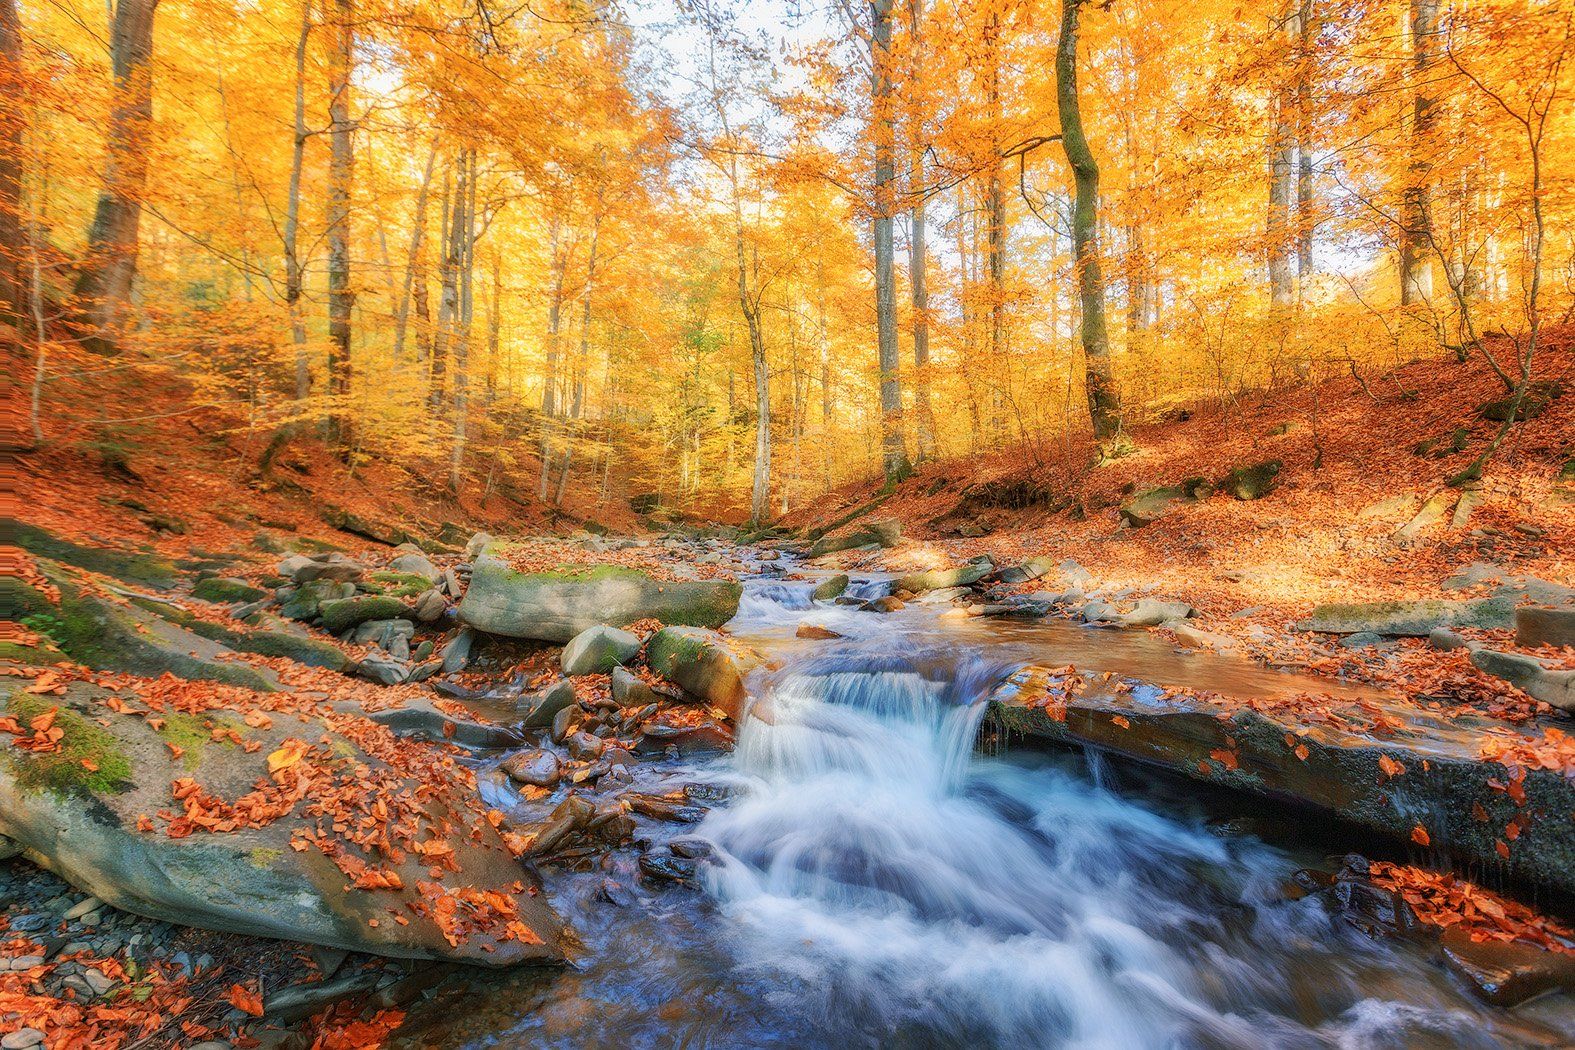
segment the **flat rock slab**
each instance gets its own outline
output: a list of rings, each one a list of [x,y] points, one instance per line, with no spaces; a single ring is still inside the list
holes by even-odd
[[[504,550],[494,543],[476,560],[470,584],[457,612],[461,621],[490,634],[566,643],[584,630],[604,624],[620,628],[649,617],[668,624],[719,628],[736,614],[742,587],[737,582],[724,580],[662,581],[640,570],[617,565],[564,566],[558,570],[528,573],[513,570],[502,555]]]
[[[1282,705],[1251,706],[1190,696],[1167,696],[1155,687],[1139,683],[1129,692],[1090,690],[1069,700],[1046,702],[1053,672],[1025,666],[995,690],[991,698],[993,716],[1009,731],[1075,746],[1092,746],[1220,785],[1309,805],[1408,843],[1421,827],[1432,847],[1517,879],[1575,893],[1575,837],[1569,833],[1568,815],[1575,811],[1575,781],[1552,769],[1527,769],[1518,788],[1508,791],[1514,772],[1506,765],[1480,757],[1483,741],[1534,742],[1555,723],[1516,725],[1485,717],[1449,721],[1422,709],[1374,699],[1347,702],[1325,701],[1334,712],[1350,715],[1349,724],[1381,722],[1387,732],[1343,729],[1330,722],[1274,712]],[[1517,839],[1507,843],[1505,829],[1513,820],[1520,828]]]
[[[1296,630],[1322,633],[1351,634],[1368,632],[1388,636],[1425,637],[1436,628],[1472,628],[1491,629],[1511,627],[1514,620],[1514,605],[1507,598],[1473,600],[1447,600],[1443,599],[1320,605],[1305,619],[1296,624]]]
[[[389,730],[309,698],[210,686],[201,694],[166,678],[119,697],[93,684],[71,682],[64,695],[33,696],[19,682],[6,689],[3,712],[25,726],[54,709],[53,726],[62,732],[54,751],[26,751],[0,736],[0,834],[80,889],[128,912],[185,925],[399,957],[448,959],[489,966],[561,958],[562,924],[536,889],[539,881],[509,850],[476,796],[473,777],[443,748],[396,744]]]

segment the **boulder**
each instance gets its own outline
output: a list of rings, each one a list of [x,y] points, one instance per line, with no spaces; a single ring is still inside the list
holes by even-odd
[[[406,958],[445,959],[489,966],[560,958],[562,925],[540,893],[538,880],[515,859],[488,818],[469,780],[435,750],[394,747],[388,732],[355,715],[286,706],[255,727],[235,694],[183,697],[205,705],[198,713],[166,712],[161,721],[110,707],[106,690],[75,682],[63,696],[34,697],[15,687],[3,703],[7,714],[29,721],[55,708],[54,726],[63,732],[53,753],[12,749],[0,766],[0,833],[73,885],[120,910],[181,925]],[[334,816],[313,812],[315,802],[358,790],[365,776],[378,784],[377,798],[392,811],[387,829],[404,855],[397,863],[332,830]],[[417,843],[446,842],[458,871],[433,878]],[[252,750],[209,734],[206,724],[224,727]],[[267,799],[234,812],[228,807],[243,796]],[[441,923],[456,914],[474,919],[446,928]]]
[[[488,533],[481,531],[471,536],[465,545],[464,555],[467,560],[473,561],[483,553],[486,547],[494,541],[494,537]]]
[[[565,643],[584,630],[602,623],[620,627],[651,617],[667,624],[719,627],[736,614],[742,587],[735,581],[706,580],[673,582],[659,580],[640,570],[616,565],[571,566],[551,571],[524,573],[511,569],[494,544],[476,561],[470,585],[459,608],[459,619],[487,633]]]
[[[812,600],[819,601],[826,601],[833,600],[842,595],[850,583],[849,577],[845,574],[838,574],[822,581],[815,587],[811,594]]]
[[[199,636],[214,641],[235,652],[245,652],[272,657],[283,657],[304,665],[338,671],[344,670],[351,660],[334,643],[308,635],[303,628],[276,617],[259,612],[250,615],[243,621],[254,629],[240,630],[228,625],[204,620],[181,609],[134,598],[134,604]]]
[[[1259,499],[1268,494],[1276,487],[1278,477],[1283,469],[1283,462],[1276,459],[1233,469],[1222,480],[1219,487],[1239,500],[1247,501]]]
[[[1443,489],[1429,497],[1422,505],[1419,511],[1406,523],[1394,531],[1391,537],[1392,541],[1400,545],[1408,544],[1424,531],[1444,521],[1457,499],[1455,491],[1451,489]]]
[[[1521,607],[1515,610],[1514,618],[1517,646],[1532,648],[1543,646],[1575,647],[1575,608],[1560,608]]]
[[[441,650],[442,670],[443,674],[452,674],[463,670],[468,666],[476,633],[469,627],[463,627]]]
[[[538,787],[551,788],[559,782],[561,764],[557,755],[545,749],[536,749],[512,756],[502,764],[501,768],[506,775],[516,782]]]
[[[763,658],[752,650],[714,631],[691,627],[669,627],[655,633],[648,641],[646,648],[647,659],[652,670],[678,685],[688,693],[714,706],[737,724],[742,714],[746,695],[744,682],[749,672],[763,663]]]
[[[934,570],[906,575],[898,579],[893,586],[894,591],[906,590],[916,595],[929,591],[946,588],[970,586],[994,571],[994,565],[988,557],[978,557],[962,566],[946,570]]]
[[[1009,566],[1001,570],[998,577],[1002,584],[1015,585],[1036,580],[1050,572],[1056,567],[1056,561],[1047,555],[1037,557],[1016,566]]]
[[[463,747],[482,750],[516,749],[526,741],[518,730],[462,717],[437,708],[428,697],[398,699],[399,706],[379,709],[367,716],[372,722],[388,727],[397,737],[439,743],[452,743]]]
[[[335,633],[342,632],[370,620],[383,620],[409,617],[410,611],[403,602],[393,597],[373,595],[362,595],[329,600],[321,603],[319,609],[319,620],[325,629]]]
[[[1561,385],[1554,381],[1541,380],[1529,384],[1516,410],[1515,398],[1512,396],[1483,404],[1478,411],[1485,419],[1502,422],[1507,421],[1513,416],[1520,420],[1532,419],[1541,414],[1551,403],[1559,398],[1563,392]]]
[[[637,675],[622,666],[613,668],[611,675],[611,694],[614,701],[621,707],[631,709],[639,709],[669,698]]]
[[[860,528],[836,537],[823,536],[813,544],[807,554],[808,558],[815,558],[828,554],[870,545],[882,547],[895,547],[901,540],[901,524],[895,519],[879,519],[868,523]]]
[[[599,625],[580,632],[566,645],[561,655],[561,665],[565,674],[576,675],[609,673],[614,667],[626,663],[638,653],[641,647],[640,638],[629,632],[604,625]]]
[[[205,601],[224,604],[234,604],[254,601],[266,597],[268,592],[241,579],[230,577],[212,577],[198,581],[192,592],[193,597]]]
[[[392,686],[401,684],[409,679],[411,670],[409,666],[392,658],[375,655],[371,655],[358,662],[355,669],[357,675],[385,686]]]
[[[519,700],[518,707],[523,715],[521,725],[526,728],[545,728],[551,726],[557,714],[576,702],[576,692],[572,682],[562,680]]]
[[[1137,528],[1145,526],[1165,515],[1176,505],[1194,502],[1187,489],[1181,486],[1158,486],[1139,492],[1119,509],[1120,518],[1130,527]]]
[[[1508,600],[1495,598],[1474,600],[1423,600],[1321,605],[1313,609],[1309,616],[1295,625],[1297,630],[1322,633],[1349,634],[1368,632],[1388,636],[1427,637],[1436,627],[1492,629],[1510,627],[1513,621],[1513,606]]]
[[[889,595],[864,602],[859,607],[862,611],[866,611],[883,614],[893,612],[904,608],[906,603],[901,599],[893,595]]]
[[[294,580],[298,585],[316,580],[326,580],[340,583],[358,581],[365,573],[365,568],[359,563],[338,552],[330,552],[311,556],[297,555],[284,559],[277,567],[278,574]]]
[[[441,592],[435,588],[427,590],[416,598],[414,606],[414,612],[416,619],[423,623],[434,623],[442,618],[448,607],[448,603]]]
[[[1128,626],[1141,627],[1157,626],[1168,621],[1184,620],[1194,615],[1195,611],[1191,606],[1183,602],[1165,601],[1146,598],[1140,600],[1133,609],[1120,615],[1120,622]]]
[[[324,580],[313,580],[299,586],[286,597],[282,597],[280,615],[288,619],[303,621],[317,620],[323,602],[352,598],[357,590],[353,583]]]
[[[393,559],[388,566],[389,570],[405,574],[413,574],[423,576],[429,583],[434,583],[441,578],[441,572],[423,553],[405,553]]]
[[[1505,680],[1531,696],[1565,712],[1575,713],[1575,670],[1548,669],[1541,661],[1523,654],[1497,651],[1485,648],[1475,648],[1470,655],[1470,662],[1483,672]]]

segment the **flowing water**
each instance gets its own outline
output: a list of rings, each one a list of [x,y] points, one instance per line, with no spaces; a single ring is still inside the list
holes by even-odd
[[[1575,1032],[1570,1000],[1547,998],[1513,1013],[1482,1006],[1418,950],[1358,934],[1316,899],[1288,900],[1285,881],[1297,867],[1324,861],[1319,849],[1223,833],[1196,788],[1125,772],[1103,787],[1097,756],[974,753],[987,691],[1008,669],[1035,657],[1088,666],[1166,668],[1221,689],[1291,689],[1284,676],[1216,659],[1188,665],[1147,635],[1088,631],[1064,626],[1010,627],[944,620],[920,606],[886,617],[810,602],[808,583],[751,581],[733,629],[776,657],[779,667],[752,682],[755,707],[730,757],[651,773],[669,783],[705,781],[729,794],[694,831],[714,847],[717,862],[703,868],[704,892],[641,887],[639,902],[624,910],[596,901],[606,873],[628,873],[627,858],[550,882],[556,900],[587,942],[577,970],[563,975],[511,975],[451,988],[407,1026],[411,1046],[579,1046],[1435,1047],[1563,1046]],[[846,634],[843,640],[799,642],[791,632],[806,619]]]

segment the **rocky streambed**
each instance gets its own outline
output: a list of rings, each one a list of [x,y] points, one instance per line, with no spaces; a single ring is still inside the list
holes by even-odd
[[[112,910],[243,935],[187,979],[255,989],[261,1021],[227,998],[201,1015],[213,1035],[303,1039],[299,1016],[341,998],[366,1017],[409,1009],[394,1037],[424,1047],[517,1038],[545,1044],[682,1040],[824,1043],[908,1031],[918,1042],[1232,1042],[1239,1014],[1312,1046],[1364,1030],[1374,1009],[1406,1013],[1401,1028],[1467,1046],[1482,1034],[1556,1046],[1571,1024],[1557,931],[1445,942],[1363,861],[1327,857],[1391,839],[1439,866],[1472,861],[1490,881],[1569,891],[1569,775],[1527,761],[1557,722],[1445,718],[1367,689],[1268,672],[1228,653],[1178,654],[1186,604],[1107,593],[1060,565],[971,563],[901,576],[856,568],[897,534],[872,527],[859,545],[821,544],[851,572],[797,560],[800,550],[690,540],[506,543],[478,535],[464,553],[304,551],[264,563],[232,556],[181,567],[35,536],[14,598],[20,687],[7,700],[11,746],[0,759],[0,834]],[[1240,837],[1223,812],[1265,804],[1339,818],[1332,840]],[[291,977],[247,964],[246,936],[284,937],[340,952]],[[33,935],[71,922],[57,892],[15,914]],[[174,956],[163,941],[129,934],[110,949],[155,970]],[[109,1007],[135,987],[122,970],[85,1000]],[[1045,759],[1020,750],[1022,739],[1082,749],[1086,757]],[[89,966],[58,976],[59,940],[39,980],[54,995]],[[1154,893],[1171,915],[1156,925],[1123,895]],[[1344,975],[1314,1009],[1305,1001],[1321,967]],[[976,1003],[1005,982],[1017,998],[984,1017]],[[1225,956],[1261,961],[1212,991]],[[1300,962],[1275,938],[1318,948]],[[468,964],[453,972],[388,956]],[[1193,798],[1198,781],[1237,792]],[[980,733],[1007,758],[975,754]],[[1110,756],[1137,760],[1111,781]],[[1038,580],[1062,589],[1016,594]]]

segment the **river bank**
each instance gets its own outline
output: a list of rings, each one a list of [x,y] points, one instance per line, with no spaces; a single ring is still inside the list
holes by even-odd
[[[939,876],[973,888],[982,878],[960,858],[945,816],[956,801],[999,791],[998,778],[1020,779],[970,755],[993,692],[1022,666],[1079,664],[1092,676],[1127,667],[1179,688],[1263,696],[1287,693],[1287,676],[1259,669],[1243,657],[1222,653],[1177,654],[1169,635],[1152,630],[1057,626],[1056,616],[970,616],[1011,597],[1001,590],[1026,586],[978,578],[945,601],[918,601],[889,612],[892,574],[855,570],[841,599],[813,595],[836,575],[836,558],[855,563],[878,552],[851,552],[809,566],[776,549],[737,547],[722,541],[615,541],[586,537],[569,544],[526,545],[530,556],[510,562],[516,572],[533,573],[571,557],[579,563],[653,574],[659,589],[663,579],[742,578],[745,586],[725,636],[733,656],[752,651],[762,656],[758,670],[743,669],[751,718],[720,709],[725,693],[701,705],[647,669],[644,655],[631,660],[638,674],[621,678],[601,670],[575,675],[564,674],[562,651],[550,642],[496,639],[462,624],[468,565],[480,554],[424,554],[440,584],[427,577],[422,592],[397,597],[415,630],[379,628],[357,643],[263,619],[241,625],[234,614],[260,599],[246,591],[278,575],[288,559],[258,551],[199,569],[176,569],[162,592],[145,578],[164,567],[137,563],[142,581],[92,574],[123,599],[130,590],[175,601],[178,610],[160,616],[161,622],[213,643],[215,633],[199,623],[225,627],[221,649],[205,651],[195,674],[245,666],[272,677],[285,695],[310,694],[346,705],[398,732],[388,745],[414,756],[431,753],[478,802],[477,814],[541,879],[542,894],[576,931],[566,947],[582,979],[551,975],[481,978],[470,970],[451,976],[426,964],[378,962],[368,955],[338,952],[320,961],[287,951],[298,972],[267,963],[255,940],[217,935],[184,954],[195,963],[208,954],[212,965],[184,972],[162,934],[131,944],[143,921],[132,919],[122,942],[84,942],[72,923],[102,910],[94,906],[67,920],[82,899],[44,881],[20,897],[7,916],[17,934],[10,955],[30,961],[8,985],[8,1009],[24,1003],[57,1044],[71,1028],[84,1031],[82,992],[67,981],[93,968],[112,982],[106,996],[96,996],[101,1039],[156,1023],[151,1033],[191,1024],[187,1037],[260,1038],[271,1045],[305,1045],[316,1038],[370,1039],[409,1039],[411,1045],[458,1045],[488,1036],[485,1025],[570,1044],[593,1030],[609,1036],[687,1029],[724,1031],[743,1040],[794,1030],[811,1046],[829,1037],[825,1018],[856,1008],[871,1026],[916,1023],[915,1032],[1008,1040],[1030,1030],[1064,1029],[1064,1010],[1048,987],[1024,987],[1022,1015],[961,1024],[938,1015],[902,1020],[902,1006],[933,995],[920,985],[948,967],[951,954],[972,957],[1000,936],[1046,936],[1063,921],[1041,914],[1026,928],[985,922],[972,949],[941,933],[959,921],[978,928],[977,901],[953,916],[954,896],[934,897],[929,875],[897,876],[898,872],[927,872],[945,857]],[[1057,786],[1046,799],[1032,760],[1021,787],[1008,792],[1027,791],[1051,828],[1061,814],[1094,805],[1111,807],[1113,821],[1188,842],[1181,854],[1204,851],[1181,870],[1212,856],[1206,865],[1237,887],[1218,902],[1189,900],[1183,910],[1202,908],[1198,921],[1229,899],[1238,907],[1278,909],[1287,895],[1277,886],[1301,867],[1319,868],[1309,853],[1301,866],[1272,851],[1243,869],[1235,868],[1238,845],[1221,854],[1199,845],[1215,835],[1194,809],[1165,817],[1140,815],[1166,793],[1144,786],[1134,797],[1106,792],[1087,778],[1100,759],[1056,766],[1046,775]],[[830,970],[850,976],[852,999],[802,1012],[784,1011],[781,993],[798,982],[774,967],[722,995],[713,978],[717,972],[756,972],[751,950],[774,959],[792,942],[821,939],[880,901],[896,909],[859,941],[860,952],[811,953],[793,963],[808,973]],[[1465,1011],[1475,1025],[1509,1023],[1473,1006],[1462,971],[1437,969],[1438,947],[1405,948],[1407,970],[1419,984],[1400,997],[1430,1002],[1446,1017]],[[306,670],[292,659],[248,651],[239,638],[258,639],[259,630],[336,647],[346,655],[344,668]],[[591,1021],[603,992],[610,994],[627,978],[637,987],[663,987],[686,1006],[651,1004],[601,1028]],[[914,948],[930,943],[921,973],[872,960],[861,953],[881,943],[896,915],[913,926]],[[315,566],[342,565],[338,558],[364,563],[358,579],[395,588],[408,581],[376,576],[398,571],[391,562],[415,554],[352,548],[348,555],[318,553],[304,559]],[[974,851],[983,855],[1024,848],[1004,816],[1005,812],[980,814]],[[1307,936],[1333,937],[1338,952],[1368,953],[1329,931],[1327,915],[1351,915],[1350,908],[1313,893],[1299,921],[1313,922]],[[458,1003],[474,1004],[478,989],[501,986],[515,990],[503,999],[514,1016],[484,1010],[462,1025],[452,1021]],[[1564,1006],[1544,996],[1516,1013],[1530,1031],[1558,1031]],[[1174,1029],[1179,1015],[1168,1006],[1124,1021],[1140,1041]],[[56,662],[44,689],[29,696],[51,698],[63,684],[74,702],[78,688],[104,685],[88,676],[78,681]],[[1297,1025],[1331,1032],[1352,1023],[1353,998],[1314,1023],[1299,1017]],[[293,1018],[313,1004],[314,985],[326,999],[349,995],[335,1011],[305,1022]],[[1225,1004],[1198,991],[1189,977],[1169,986],[1185,1000],[1212,1003],[1206,1012],[1218,1014]],[[433,590],[450,612],[424,625],[419,609]],[[720,1020],[695,1007],[690,993],[704,986],[703,1003],[732,1002]],[[768,923],[763,935],[788,939],[744,951],[740,946],[760,922]],[[443,665],[461,636],[470,638],[467,665],[448,670]],[[157,696],[160,686],[145,679],[117,682],[133,696]],[[941,1001],[957,1006],[976,991],[965,981],[944,990]],[[686,682],[689,692],[709,690],[705,676],[693,677],[669,663],[668,674]],[[62,548],[50,545],[53,557],[95,562],[103,555]],[[239,756],[226,747],[202,748],[202,761],[225,763]],[[636,643],[650,651],[656,624],[633,623]],[[831,792],[807,809],[824,811],[808,826],[793,825],[820,789]],[[385,596],[359,590],[349,597],[320,597],[327,602],[370,603]],[[294,702],[257,695],[251,705],[278,713]],[[1032,850],[1057,849],[1054,833],[1036,831]],[[1155,885],[1174,884],[1179,869],[1149,870]],[[908,774],[927,769],[924,793],[913,798]],[[1053,935],[1035,950],[1064,954],[1069,948]],[[1088,895],[1103,902],[1113,890],[1101,882],[1084,887]],[[686,952],[712,959],[700,981]],[[346,895],[388,896],[390,888],[370,885]],[[148,988],[141,1010],[129,1007],[128,992]],[[366,870],[340,865],[337,876],[360,881]],[[621,953],[636,974],[611,977]],[[1512,941],[1542,928],[1523,918]],[[269,598],[281,609],[299,597],[294,591]],[[1030,882],[1051,878],[1049,870],[1034,869],[1022,877]],[[1180,877],[1189,897],[1198,886],[1196,873]],[[297,561],[291,571],[323,578],[324,574]],[[881,843],[903,842],[898,856],[885,856]],[[232,798],[245,782],[233,780],[219,796]],[[889,873],[847,880],[852,869]],[[987,900],[994,891],[978,886],[967,892]],[[413,681],[419,668],[435,665],[428,679]],[[51,556],[37,552],[26,576]],[[836,802],[860,799],[858,811],[848,811]],[[48,927],[49,945],[29,939]],[[820,629],[820,637],[800,637],[806,625]],[[1123,854],[1116,874],[1138,861]],[[1340,885],[1360,885],[1368,880],[1347,875]],[[201,766],[190,779],[205,785],[208,779]],[[204,686],[204,696],[238,686]],[[187,758],[167,748],[170,760],[184,766]],[[163,775],[165,783],[182,779],[177,768]],[[238,733],[253,731],[242,712]],[[199,589],[217,601],[187,598]],[[1283,1011],[1255,1000],[1254,1010]],[[384,685],[381,679],[400,674],[400,684]],[[145,612],[148,607],[128,600],[124,607]],[[24,672],[37,690],[41,674]],[[251,1006],[264,1012],[263,1021],[251,1019]],[[569,701],[549,714],[542,705],[562,702]],[[1092,941],[1073,953],[1096,952]],[[48,642],[48,631],[25,642]],[[741,728],[737,753],[726,759]],[[341,625],[353,638],[360,625]],[[1111,595],[1119,604],[1138,595]],[[1238,842],[1236,831],[1226,831],[1226,842]],[[1542,830],[1528,824],[1528,841]],[[1095,1024],[1098,1010],[1079,1023]],[[567,695],[553,683],[573,684]],[[916,753],[904,750],[928,738]],[[1450,1030],[1466,1030],[1456,1017]],[[127,563],[112,566],[126,576]],[[873,723],[857,712],[869,709]]]

